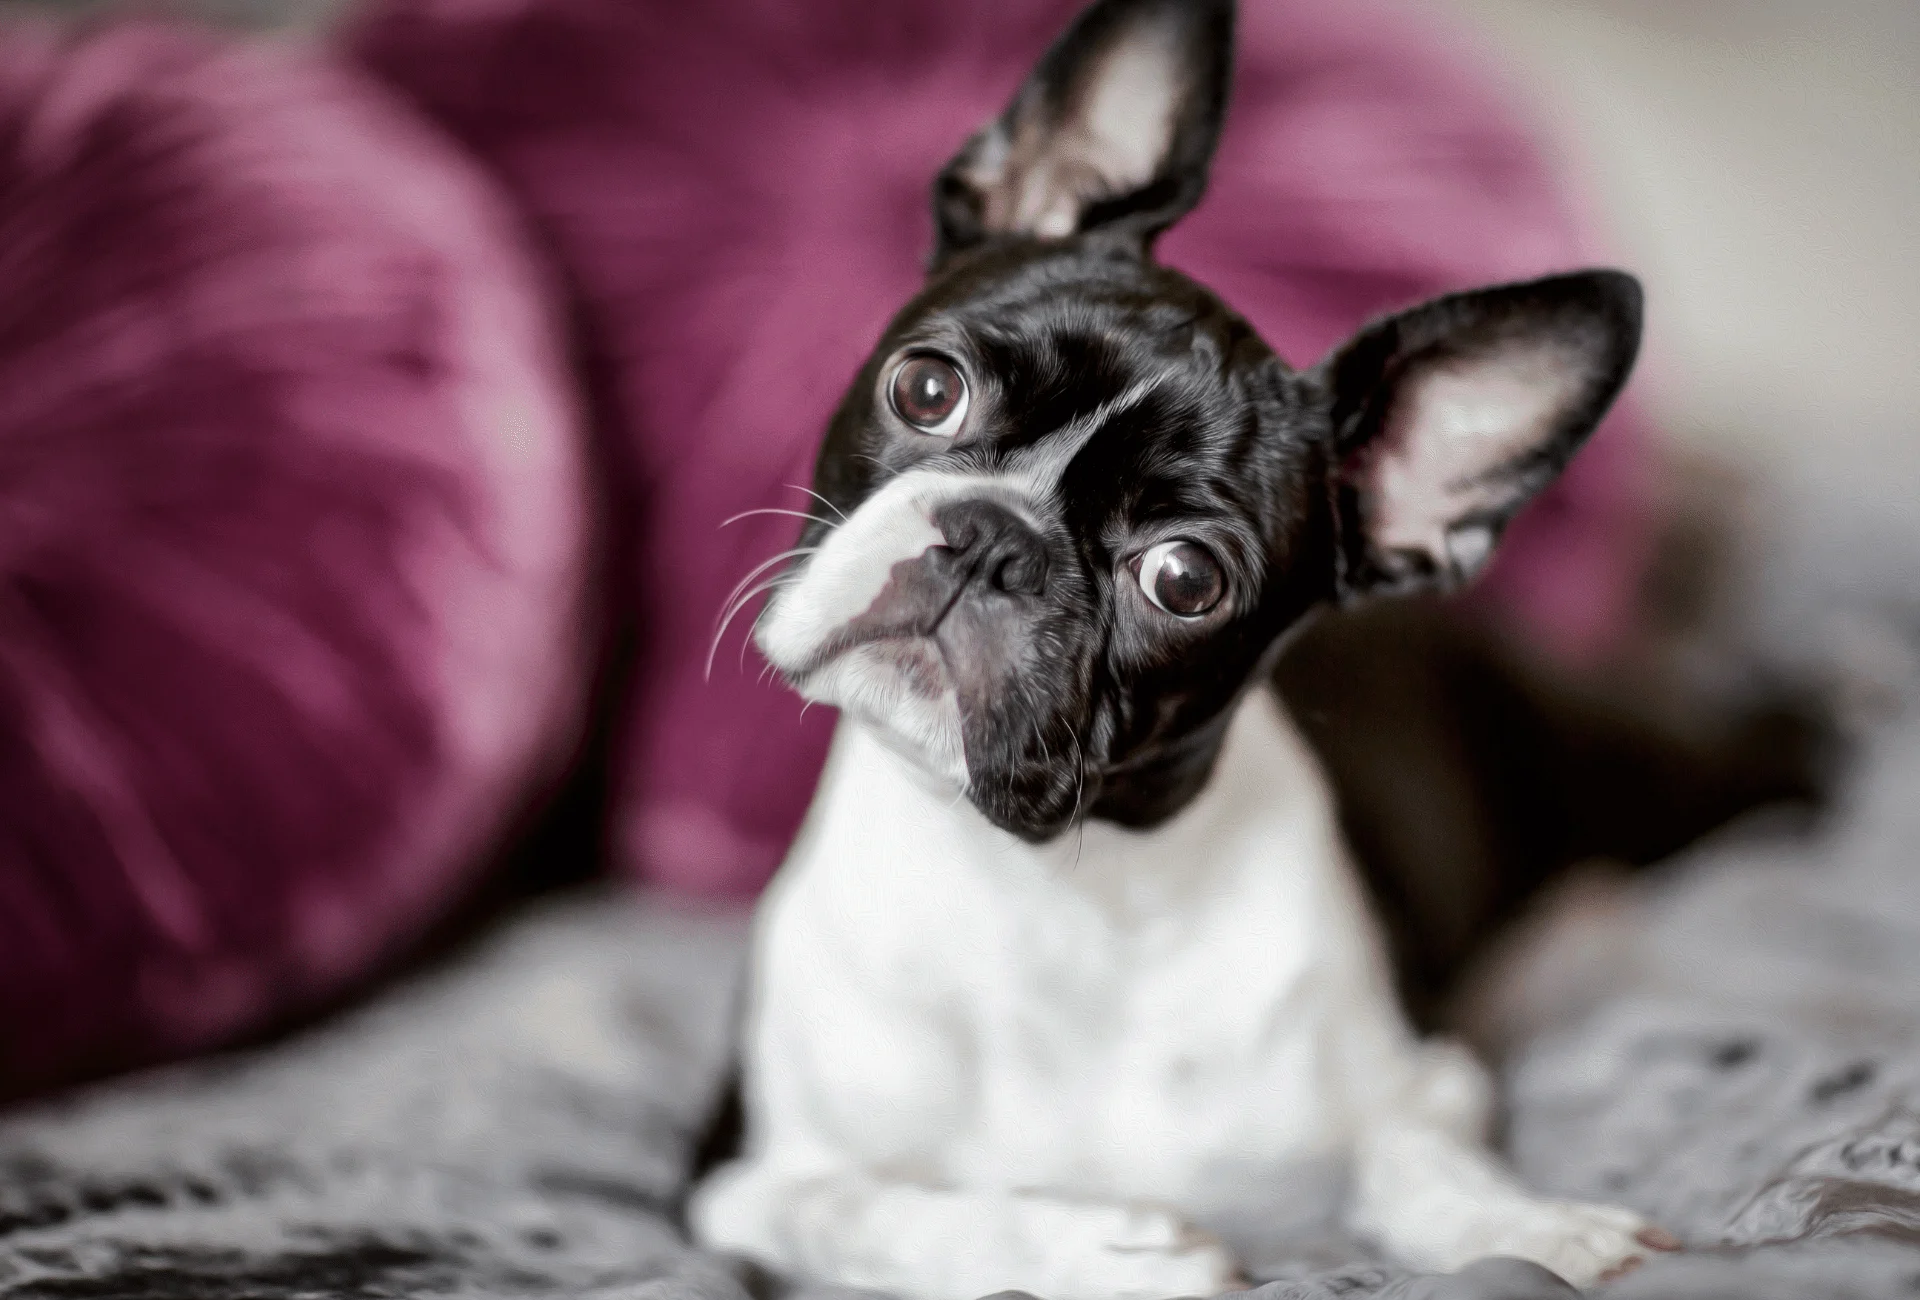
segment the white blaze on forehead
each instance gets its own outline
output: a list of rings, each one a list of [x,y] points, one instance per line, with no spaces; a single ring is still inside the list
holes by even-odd
[[[1010,458],[1008,480],[1034,499],[1043,500],[1053,496],[1068,466],[1093,437],[1112,419],[1139,404],[1159,384],[1157,379],[1142,380],[1082,416],[1018,452]]]

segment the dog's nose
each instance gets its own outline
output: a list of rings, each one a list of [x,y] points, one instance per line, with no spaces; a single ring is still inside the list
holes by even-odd
[[[997,590],[1013,595],[1038,596],[1045,592],[1049,563],[1045,543],[1037,531],[1011,510],[990,500],[976,499],[952,503],[937,510],[933,521],[945,538],[945,547],[969,575],[982,580]]]

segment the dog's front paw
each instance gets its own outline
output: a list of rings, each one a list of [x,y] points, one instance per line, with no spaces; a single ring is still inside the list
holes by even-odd
[[[1581,1289],[1621,1275],[1642,1263],[1649,1254],[1679,1249],[1679,1241],[1633,1212],[1616,1207],[1565,1201],[1536,1201],[1515,1207],[1490,1226],[1481,1246],[1482,1255],[1515,1257],[1540,1264]]]
[[[1211,1297],[1246,1285],[1231,1254],[1217,1239],[1185,1223],[1177,1216],[1152,1207],[1074,1206],[1070,1217],[1063,1216],[1049,1254],[1047,1300],[1166,1300],[1170,1297]]]

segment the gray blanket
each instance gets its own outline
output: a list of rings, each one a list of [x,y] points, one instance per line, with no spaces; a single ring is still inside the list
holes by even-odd
[[[743,931],[740,919],[595,893],[524,916],[481,951],[347,1019],[257,1054],[132,1079],[0,1121],[0,1297],[63,1297],[644,1297],[648,1300],[745,1300],[747,1273],[688,1248],[675,1225],[691,1148],[723,1080]],[[1686,1238],[1688,1253],[1655,1261],[1611,1291],[1624,1298],[1787,1300],[1920,1294],[1920,876],[1907,868],[1920,833],[1920,722],[1884,736],[1846,813],[1815,842],[1752,833],[1697,852],[1639,900],[1622,944],[1510,1061],[1511,1152],[1525,1176],[1549,1191],[1632,1204]],[[1539,1277],[1485,1271],[1461,1279],[1415,1279],[1327,1237],[1269,1244],[1263,1300],[1493,1300],[1556,1295]]]

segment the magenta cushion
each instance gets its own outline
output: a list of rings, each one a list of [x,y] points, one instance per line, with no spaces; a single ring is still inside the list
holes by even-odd
[[[588,630],[583,619],[589,539],[581,426],[550,294],[506,203],[468,161],[365,76],[287,50],[236,46],[182,27],[141,23],[64,36],[37,26],[0,31],[0,1092],[216,1043],[338,990],[435,914],[574,740]]]
[[[758,562],[790,545],[798,523],[778,514],[721,522],[751,509],[806,510],[812,453],[833,405],[887,320],[916,286],[931,232],[926,202],[931,175],[1001,105],[1081,0],[710,0],[379,0],[355,35],[356,50],[493,165],[534,215],[582,295],[589,353],[631,527],[623,542],[623,582],[643,632],[643,663],[623,734],[615,844],[628,870],[690,890],[743,893],[759,887],[783,853],[809,799],[832,721],[820,710],[806,715],[742,645],[745,618],[728,633],[705,680],[710,638],[725,596]],[[1163,243],[1165,258],[1215,285],[1294,361],[1308,364],[1372,313],[1448,289],[1568,267],[1591,256],[1539,151],[1448,39],[1381,0],[1264,0],[1246,4],[1236,96],[1210,198]],[[1642,548],[1640,449],[1631,410],[1611,422],[1560,488],[1522,522],[1487,594],[1547,643],[1568,654],[1590,653],[1616,631]]]

